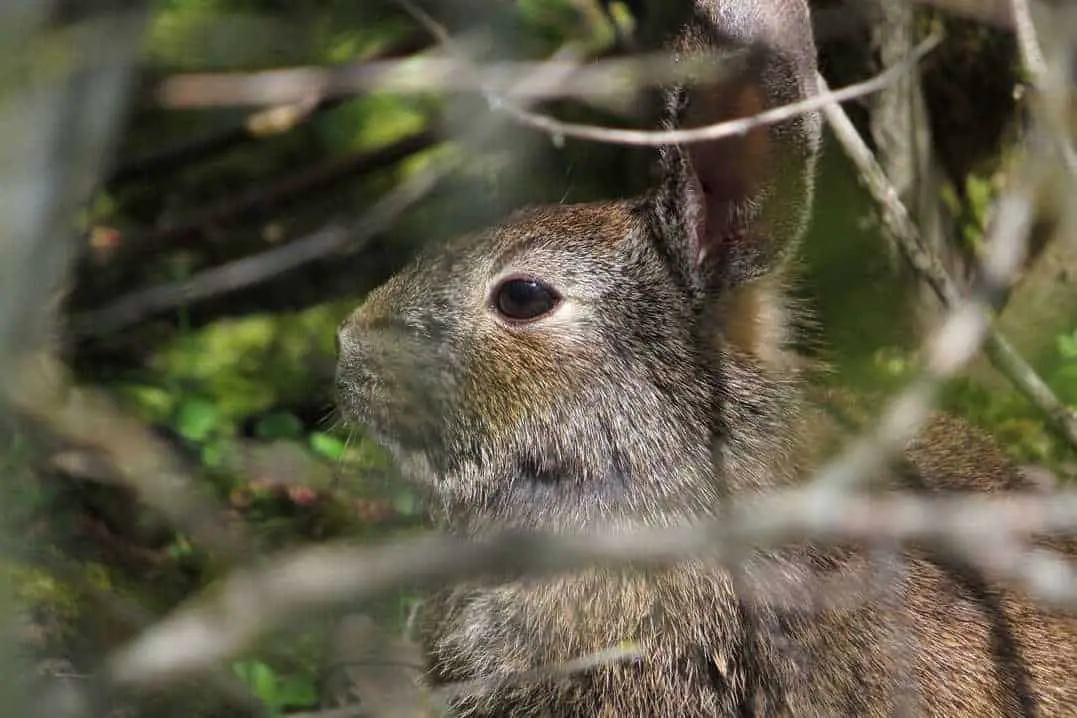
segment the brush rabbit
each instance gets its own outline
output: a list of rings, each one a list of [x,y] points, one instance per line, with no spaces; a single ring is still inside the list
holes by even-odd
[[[813,414],[801,391],[801,367],[791,346],[793,315],[784,294],[786,266],[809,217],[821,130],[819,115],[807,114],[733,138],[660,149],[660,183],[650,194],[630,200],[524,209],[500,225],[426,252],[367,298],[339,330],[338,397],[344,413],[390,450],[402,471],[422,488],[431,517],[447,531],[477,537],[510,528],[568,531],[603,526],[665,526],[710,516],[733,497],[789,484],[812,467]],[[431,684],[483,679],[479,690],[456,701],[457,714],[479,716],[934,716],[1077,715],[1077,622],[924,552],[913,552],[886,598],[863,593],[847,605],[809,609],[809,595],[770,599],[772,583],[802,587],[809,577],[854,578],[870,564],[862,551],[801,548],[754,555],[737,577],[701,559],[660,571],[594,569],[542,580],[467,582],[431,596],[423,620],[423,644]],[[672,49],[679,58],[714,56],[730,71],[666,91],[667,127],[691,127],[746,116],[814,94],[816,61],[807,0],[698,0],[686,4]],[[939,417],[909,449],[901,480],[926,490],[998,490],[1025,485],[991,442],[957,420]],[[534,682],[514,681],[511,674],[565,662],[627,641],[639,641],[646,657]]]

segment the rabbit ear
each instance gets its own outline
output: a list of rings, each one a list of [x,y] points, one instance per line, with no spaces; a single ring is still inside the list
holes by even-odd
[[[659,232],[678,268],[692,285],[703,291],[734,285],[770,271],[801,234],[810,202],[814,154],[818,144],[818,117],[807,116],[769,126],[756,125],[741,135],[661,148],[662,181],[655,208]],[[668,92],[666,128],[693,128],[749,117],[803,97],[814,78],[814,62],[801,66],[762,46],[735,51],[704,81]],[[715,52],[701,29],[693,29],[683,35],[675,48],[681,60]],[[800,77],[811,70],[811,78]]]

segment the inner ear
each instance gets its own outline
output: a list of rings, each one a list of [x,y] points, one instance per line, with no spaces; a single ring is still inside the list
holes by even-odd
[[[752,250],[750,244],[761,240],[751,235],[759,233],[759,194],[764,188],[771,162],[771,135],[768,126],[755,126],[745,133],[722,139],[691,143],[685,146],[683,211],[686,227],[692,247],[693,270],[698,272],[704,263],[730,258],[729,254]],[[681,125],[686,128],[699,127],[756,116],[767,108],[764,92],[757,84],[744,80],[729,80],[690,90]]]

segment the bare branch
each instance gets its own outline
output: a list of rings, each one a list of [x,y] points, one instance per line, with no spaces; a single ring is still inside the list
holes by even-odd
[[[1048,65],[1037,37],[1030,13],[1029,0],[1011,0],[1014,22],[1014,26],[1023,63],[1027,71],[1036,85],[1043,85],[1049,73]]]
[[[843,110],[835,104],[823,109],[829,122],[843,148],[860,171],[869,191],[879,204],[884,221],[892,237],[910,264],[929,285],[945,307],[957,306],[963,293],[935,256],[925,247],[917,227],[868,148]],[[1053,429],[1072,446],[1077,447],[1077,415],[1061,402],[996,329],[985,326],[987,355],[995,367],[1015,385],[1047,418]],[[1016,231],[1026,232],[1032,220],[1034,189],[1023,188],[1019,197],[1012,195],[1001,202],[993,234],[1005,237],[1005,232]],[[1016,268],[1013,255],[1005,262],[1007,268],[991,270],[985,278],[984,290],[996,297],[1004,293]],[[825,87],[825,80],[819,77],[820,86]]]
[[[465,158],[458,152],[439,154],[422,170],[411,176],[380,200],[350,227],[337,222],[303,239],[206,270],[186,279],[131,293],[102,308],[76,316],[71,322],[70,331],[76,337],[110,333],[197,300],[222,294],[260,283],[280,274],[340,252],[355,252],[376,235],[387,230],[398,217],[422,198]],[[538,65],[529,76],[523,78],[512,89],[513,96],[527,98],[534,87],[554,86],[580,66],[571,48],[563,48],[544,64]],[[460,142],[465,146],[481,141],[489,135],[500,118],[493,112],[468,130]]]
[[[146,176],[172,171],[181,166],[190,164],[251,142],[255,142],[269,136],[288,132],[350,99],[346,97],[330,98],[305,97],[295,102],[259,110],[245,118],[241,123],[135,158],[115,168],[104,183],[111,188]],[[398,43],[391,45],[378,54],[382,58],[393,58],[423,50],[428,44],[413,35]],[[369,61],[374,58],[364,57],[359,61]]]
[[[261,283],[281,274],[338,253],[355,252],[379,233],[386,231],[401,214],[427,194],[460,160],[456,154],[438,156],[423,170],[410,177],[381,199],[357,221],[349,225],[334,223],[304,238],[196,273],[188,278],[132,292],[99,309],[87,311],[72,318],[69,332],[75,337],[98,336],[116,332],[154,316],[177,309],[189,303],[224,294]]]
[[[435,146],[441,139],[434,128],[413,133],[383,146],[367,151],[355,153],[309,169],[295,169],[284,176],[238,195],[225,198],[181,221],[139,234],[133,233],[120,239],[117,247],[108,249],[110,253],[121,253],[128,262],[133,258],[150,256],[164,249],[191,247],[195,239],[203,237],[206,233],[261,213],[281,211],[310,193],[319,191],[356,175],[372,173],[397,164],[412,155]]]
[[[865,96],[882,89],[913,67],[941,42],[941,35],[932,35],[918,46],[905,61],[868,80],[834,91],[828,89],[813,97],[769,110],[749,117],[698,128],[660,131],[609,128],[577,123],[569,123],[528,111],[504,100],[494,108],[506,113],[522,124],[547,133],[556,138],[570,137],[600,142],[629,145],[652,146],[710,141],[742,135],[755,128],[779,123],[807,113],[817,111],[832,103],[839,103]]]
[[[1011,0],[914,0],[920,4],[932,6],[936,8],[1002,27],[1012,28],[1014,21]]]
[[[808,488],[783,492],[739,504],[720,519],[693,525],[571,535],[502,534],[476,541],[445,535],[429,535],[375,547],[336,543],[280,554],[261,563],[263,567],[236,571],[217,586],[166,617],[110,659],[112,677],[122,683],[146,684],[175,679],[201,670],[244,649],[263,633],[293,616],[376,596],[399,586],[436,586],[466,578],[488,576],[503,580],[519,576],[534,578],[591,567],[662,567],[700,556],[718,566],[741,555],[738,547],[777,548],[792,542],[831,543],[915,542],[960,549],[977,565],[992,563],[984,553],[1003,540],[1017,541],[1036,534],[1072,533],[1077,525],[1077,493],[988,495],[948,497],[906,496],[875,497]],[[1077,608],[1077,575],[1071,570],[1058,576],[1051,592],[1057,604]]]
[[[64,372],[52,357],[40,354],[26,357],[0,396],[26,415],[41,422],[58,435],[75,444],[94,446],[109,459],[127,485],[136,491],[140,498],[201,544],[227,558],[238,562],[251,554],[252,546],[237,528],[226,525],[210,497],[198,490],[196,481],[181,468],[181,462],[140,423],[122,414],[103,393],[90,389],[70,386]]]
[[[685,78],[694,68],[675,65],[666,54],[604,59],[585,65],[573,60],[476,64],[458,52],[447,57],[425,53],[405,60],[372,62],[331,69],[307,67],[249,73],[189,74],[174,76],[162,81],[154,96],[162,107],[173,108],[291,104],[313,97],[323,98],[353,95],[362,92],[382,92],[402,94],[461,92],[508,94],[531,101],[571,98],[586,102],[635,95],[641,88],[662,85]],[[558,73],[557,81],[521,82],[540,70]]]

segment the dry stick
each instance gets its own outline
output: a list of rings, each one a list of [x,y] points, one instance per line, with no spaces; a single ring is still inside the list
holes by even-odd
[[[588,102],[598,98],[635,93],[640,87],[664,85],[684,79],[696,70],[691,64],[676,63],[665,53],[653,53],[643,56],[604,59],[583,65],[571,59],[476,64],[462,55],[451,57],[422,54],[403,60],[378,61],[331,69],[300,67],[252,73],[191,74],[173,76],[161,82],[155,94],[158,103],[163,107],[187,109],[199,107],[288,104],[300,101],[314,93],[322,97],[350,96],[360,92],[380,92],[406,94],[495,91],[531,101],[564,98]],[[536,77],[537,72],[559,74],[556,81],[532,82],[526,89],[520,86],[521,77]]]
[[[953,307],[960,297],[961,290],[934,255],[924,246],[918,228],[870,151],[843,110],[838,105],[828,105],[824,112],[838,140],[863,177],[869,191],[879,204],[889,232],[910,264],[929,285],[945,307]],[[1077,413],[1065,406],[997,329],[991,327],[985,339],[985,352],[992,363],[1047,419],[1051,427],[1072,446],[1077,448]],[[825,80],[819,76],[820,87],[826,88]],[[997,286],[1008,286],[1008,282],[1001,282]],[[998,225],[1005,225],[1001,216]]]
[[[166,174],[181,166],[191,164],[245,144],[290,131],[352,98],[323,98],[316,95],[308,95],[293,102],[257,111],[246,118],[238,125],[219,130],[131,160],[115,168],[104,182],[110,188],[150,175]],[[376,53],[383,58],[396,57],[425,49],[426,45],[414,37],[409,37]],[[360,61],[369,61],[374,58],[360,58]]]
[[[453,155],[436,157],[429,166],[405,180],[369,209],[364,216],[352,224],[336,223],[327,226],[305,237],[271,249],[198,272],[185,279],[158,285],[129,293],[98,309],[85,312],[73,317],[69,331],[75,338],[114,333],[156,315],[179,308],[189,303],[221,295],[261,283],[281,274],[336,254],[357,251],[378,234],[386,231],[403,212],[429,193],[439,180],[455,166],[458,158]]]
[[[938,9],[962,15],[972,19],[1006,28],[1013,28],[1014,19],[1011,0],[915,0],[918,4],[929,5]]]
[[[596,668],[645,658],[646,653],[639,645],[628,643],[623,645],[595,652],[560,664],[489,677],[482,677],[475,679],[441,685],[428,691],[432,697],[448,706],[449,702],[456,698],[475,694],[494,685],[507,683],[516,684],[534,683],[546,680],[564,678]]]
[[[13,375],[14,381],[4,388],[0,398],[8,401],[24,415],[39,421],[62,438],[74,444],[95,447],[113,464],[126,485],[133,489],[146,504],[161,512],[175,526],[186,532],[200,545],[209,549],[222,558],[243,562],[253,554],[253,543],[235,526],[229,528],[221,523],[223,515],[207,492],[200,491],[194,478],[184,471],[178,458],[141,423],[123,414],[104,393],[87,388],[68,386],[69,379],[56,360],[41,354],[26,357]]]
[[[138,603],[112,589],[102,588],[87,578],[84,571],[73,562],[44,555],[36,555],[33,562],[59,582],[68,584],[82,600],[88,601],[96,610],[95,616],[104,614],[106,620],[119,625],[125,630],[142,630],[153,623],[154,615]],[[204,678],[208,683],[210,689],[217,692],[236,718],[269,718],[267,709],[231,671],[219,668],[208,672]]]
[[[1063,69],[1061,79],[1053,75],[1038,37],[1031,15],[1030,0],[1011,0],[1014,18],[1014,26],[1022,63],[1040,97],[1039,117],[1050,131],[1050,139],[1057,149],[1066,166],[1072,174],[1077,175],[1077,153],[1069,133],[1069,115],[1071,111],[1068,96],[1069,72]]]
[[[278,212],[311,193],[319,191],[356,175],[366,175],[395,165],[415,154],[434,146],[440,140],[438,131],[432,128],[417,131],[392,142],[367,151],[355,152],[299,172],[293,168],[287,175],[267,180],[264,185],[223,199],[176,223],[121,238],[119,252],[125,260],[152,255],[164,249],[190,248],[208,233],[225,225],[256,216],[260,213]]]
[[[1036,34],[1035,28],[1032,21],[1028,0],[1011,0],[1015,32],[1017,39],[1023,65],[1036,86],[1043,86],[1049,74],[1049,68]]]
[[[848,101],[882,90],[914,66],[941,42],[941,35],[933,34],[917,46],[904,61],[889,68],[869,80],[834,91],[827,89],[816,96],[771,109],[753,116],[698,128],[661,131],[610,128],[586,124],[565,122],[521,108],[504,99],[493,106],[505,113],[524,125],[545,132],[558,139],[569,137],[607,143],[637,146],[655,146],[719,140],[743,135],[755,128],[776,124],[822,109],[830,104]]]
[[[1077,492],[937,497],[914,495],[871,496],[806,488],[786,491],[739,503],[724,518],[691,525],[573,535],[503,533],[481,540],[434,534],[369,547],[343,541],[275,554],[257,567],[239,570],[174,612],[110,657],[111,676],[121,683],[152,684],[200,671],[247,648],[263,632],[296,616],[353,601],[372,598],[403,585],[422,587],[481,576],[535,578],[591,567],[660,567],[700,555],[720,566],[737,555],[736,547],[744,545],[773,548],[800,541],[819,543],[890,541],[961,547],[981,564],[992,565],[992,557],[980,555],[1005,540],[1018,540],[1034,534],[1074,532],[1077,521]],[[1077,607],[1077,577],[1068,569],[1049,578],[1051,598],[1061,606]]]

